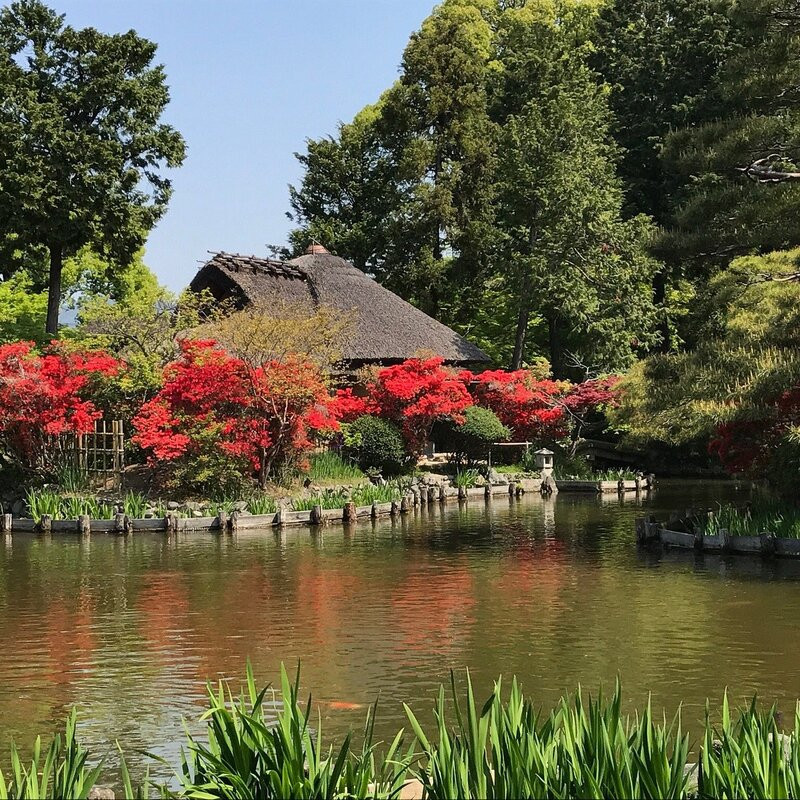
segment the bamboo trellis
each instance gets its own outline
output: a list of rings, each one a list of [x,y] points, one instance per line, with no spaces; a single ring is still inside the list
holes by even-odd
[[[122,421],[101,419],[96,421],[93,433],[78,435],[75,440],[75,464],[81,472],[93,478],[113,481],[116,486],[120,485],[124,468],[124,430]]]

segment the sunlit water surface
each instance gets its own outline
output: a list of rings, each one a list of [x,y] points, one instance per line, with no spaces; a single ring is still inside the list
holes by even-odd
[[[384,738],[404,723],[402,702],[409,703],[427,719],[436,688],[453,670],[469,667],[479,695],[485,695],[498,675],[517,674],[527,692],[547,707],[567,688],[609,686],[620,675],[629,708],[652,693],[654,705],[672,714],[681,701],[690,727],[702,718],[705,697],[719,698],[726,685],[737,699],[756,693],[789,709],[800,694],[800,657],[797,634],[800,611],[800,562],[637,550],[634,532],[635,517],[746,497],[732,483],[664,483],[647,499],[561,495],[551,501],[532,496],[436,506],[393,521],[363,522],[352,528],[270,530],[236,535],[135,535],[129,538],[15,535],[0,544],[0,720],[5,754],[10,736],[22,744],[55,729],[73,704],[79,707],[81,736],[96,756],[105,756],[109,779],[115,775],[117,739],[135,770],[146,760],[135,751],[150,750],[176,764],[184,717],[196,729],[207,679],[241,679],[248,657],[260,681],[276,681],[281,661],[292,667],[301,660],[303,691],[313,691],[327,735],[362,726],[367,705],[380,694],[378,734]]]

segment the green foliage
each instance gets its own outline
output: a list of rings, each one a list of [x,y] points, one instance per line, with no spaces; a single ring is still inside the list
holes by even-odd
[[[584,700],[580,688],[572,698],[563,698],[547,718],[541,720],[531,701],[525,699],[514,677],[507,702],[503,700],[501,680],[496,681],[492,695],[480,709],[476,703],[468,672],[464,708],[451,675],[455,727],[451,730],[443,686],[435,703],[436,737],[428,738],[412,711],[406,706],[407,715],[423,753],[424,763],[416,772],[429,798],[562,798],[585,797],[685,798],[689,778],[684,769],[689,750],[688,735],[683,734],[679,714],[671,725],[655,722],[649,702],[644,712],[633,720],[622,715],[620,685],[610,699]]]
[[[97,782],[102,770],[102,763],[90,768],[87,763],[88,754],[76,739],[76,712],[74,708],[67,719],[64,736],[60,733],[56,734],[45,753],[42,752],[41,738],[37,736],[30,765],[23,763],[15,745],[11,744],[11,766],[7,776],[0,771],[0,800],[84,800]]]
[[[293,499],[291,505],[293,511],[309,511],[318,505],[325,509],[342,509],[349,499],[348,495],[344,490],[338,489],[326,489],[311,496],[299,497]]]
[[[26,492],[25,501],[29,516],[38,523],[46,515],[54,519],[76,520],[79,516],[87,515],[93,519],[113,519],[115,512],[113,504],[100,501],[96,498],[77,495],[71,495],[63,496],[59,493],[50,489],[31,489]]]
[[[374,502],[381,503],[385,503],[399,500],[402,493],[399,482],[391,481],[381,485],[366,484],[354,488],[351,493],[351,501],[357,506],[361,507],[370,505]]]
[[[490,447],[493,443],[507,441],[511,438],[511,433],[492,410],[475,405],[466,409],[464,413],[464,422],[460,424],[447,423],[443,426],[444,430],[437,437],[438,446],[451,453],[451,460],[457,464],[467,463],[471,464],[487,458]]]
[[[149,504],[147,498],[142,494],[128,491],[123,499],[123,510],[126,515],[132,519],[143,519]]]
[[[363,415],[352,422],[342,426],[344,430],[344,452],[355,460],[363,471],[377,469],[388,475],[397,474],[405,470],[409,462],[409,458],[401,431],[391,422],[369,415]]]
[[[750,256],[736,259],[712,281],[714,315],[708,315],[705,340],[692,352],[654,356],[634,366],[620,384],[621,405],[608,411],[612,425],[625,431],[632,440],[640,442],[658,441],[676,445],[706,440],[719,424],[736,420],[759,420],[770,414],[769,403],[800,381],[799,331],[800,283],[792,277],[800,264],[800,249],[763,256]]]
[[[610,138],[607,95],[588,63],[596,4],[579,2],[502,3],[495,0],[446,0],[435,8],[406,46],[399,80],[331,139],[311,140],[299,160],[306,170],[300,187],[292,190],[293,217],[300,227],[291,234],[293,250],[300,251],[313,237],[366,270],[407,299],[475,340],[496,358],[518,365],[549,351],[558,377],[575,366],[614,369],[627,366],[637,351],[653,343],[650,280],[656,265],[642,253],[650,228],[646,218],[622,220],[620,186],[613,172],[616,150]]]
[[[732,718],[726,692],[723,702],[721,728],[714,727],[710,721],[710,711],[707,704],[705,730],[700,755],[698,777],[698,795],[702,798],[757,798],[794,798],[800,796],[800,703],[795,710],[793,731],[787,735],[781,734],[777,722],[777,711],[774,705],[767,712],[758,709],[754,698],[749,708],[741,711],[736,722]]]
[[[359,480],[364,478],[364,473],[355,465],[345,460],[332,450],[312,454],[310,458],[310,465],[307,475],[314,482],[334,480]]]
[[[477,481],[480,475],[479,471],[475,469],[466,469],[464,470],[458,470],[452,480],[453,486],[460,488],[473,488],[477,485]]]
[[[700,528],[704,534],[717,535],[722,530],[727,530],[731,536],[757,536],[765,532],[770,533],[779,538],[800,538],[800,510],[796,507],[775,501],[770,502],[762,500],[751,506],[741,509],[731,505],[721,506],[708,517],[701,519]]]
[[[171,192],[170,182],[160,172],[162,167],[178,167],[184,159],[184,141],[177,131],[158,121],[169,99],[162,66],[152,66],[156,46],[132,31],[108,36],[92,28],[76,29],[64,24],[64,18],[37,0],[17,0],[0,11],[0,84],[4,100],[0,115],[0,160],[3,164],[3,191],[0,197],[0,237],[13,237],[19,250],[49,250],[49,278],[51,293],[47,318],[47,332],[57,334],[63,261],[91,243],[115,264],[127,265],[163,213]]]
[[[254,515],[266,515],[276,513],[277,507],[275,499],[264,494],[254,494],[249,497],[247,501],[247,512]]]
[[[48,515],[53,518],[58,518],[61,506],[61,497],[58,493],[48,489],[39,490],[31,488],[26,491],[25,501],[28,513],[37,523],[41,521],[42,516]]]
[[[353,751],[349,733],[337,750],[324,744],[321,716],[312,721],[310,696],[304,708],[299,703],[299,668],[294,682],[290,682],[285,669],[281,666],[281,688],[279,693],[273,692],[271,701],[265,699],[268,689],[257,690],[251,669],[248,664],[246,685],[238,699],[220,683],[218,689],[208,688],[209,708],[206,713],[207,735],[201,739],[188,734],[187,750],[182,752],[179,796],[215,799],[253,797],[312,797],[385,798],[394,795],[403,783],[406,769],[399,752],[401,733],[396,737],[383,758],[378,757],[373,740],[374,706],[368,713],[361,750]],[[277,706],[277,719],[272,718]]]
[[[47,292],[37,291],[27,271],[22,269],[0,283],[0,343],[27,340],[43,344],[47,338],[45,331],[45,321],[47,310]]]

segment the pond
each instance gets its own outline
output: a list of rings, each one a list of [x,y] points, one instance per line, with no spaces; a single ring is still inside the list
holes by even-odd
[[[342,528],[270,530],[232,536],[139,534],[129,538],[15,535],[0,544],[0,707],[4,754],[11,735],[22,743],[56,728],[73,703],[78,705],[83,739],[114,771],[116,739],[140,766],[135,749],[148,749],[176,763],[182,718],[196,719],[203,705],[205,679],[240,678],[249,657],[261,682],[276,680],[281,660],[292,667],[301,659],[303,689],[313,691],[329,734],[362,727],[367,705],[380,693],[379,732],[383,737],[404,723],[402,701],[427,714],[439,683],[448,679],[449,670],[469,666],[481,697],[497,675],[517,673],[525,690],[546,706],[579,683],[592,690],[621,676],[627,702],[641,704],[652,690],[654,705],[672,714],[681,701],[690,726],[702,718],[705,697],[719,699],[726,685],[737,700],[756,693],[789,709],[800,692],[800,651],[796,646],[800,604],[800,562],[637,550],[634,531],[635,516],[747,497],[731,483],[663,482],[651,496],[640,500],[563,494],[548,500],[533,496],[437,506],[393,521],[363,522],[346,532]]]

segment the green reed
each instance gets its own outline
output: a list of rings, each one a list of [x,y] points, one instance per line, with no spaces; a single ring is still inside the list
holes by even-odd
[[[344,490],[328,489],[317,493],[313,496],[299,497],[294,498],[291,503],[292,510],[297,511],[309,511],[314,507],[318,505],[325,509],[343,508],[349,500],[348,494]]]
[[[477,469],[458,470],[455,476],[452,480],[453,485],[458,488],[474,488],[477,484],[480,473]]]
[[[256,494],[247,499],[247,512],[254,515],[263,515],[274,514],[277,510],[277,505],[275,499],[264,494]]]
[[[800,703],[796,707],[791,731],[780,731],[775,707],[760,710],[755,700],[734,718],[726,695],[723,700],[720,726],[714,726],[708,706],[696,762],[689,762],[690,745],[678,712],[671,722],[654,718],[650,702],[635,716],[623,714],[619,682],[611,696],[586,697],[580,689],[558,701],[548,715],[538,710],[513,677],[507,694],[500,679],[483,705],[477,704],[469,673],[462,693],[451,673],[449,701],[442,686],[435,701],[433,735],[428,735],[409,706],[405,707],[413,735],[410,746],[403,747],[404,730],[395,734],[382,754],[374,738],[375,705],[368,710],[361,747],[355,747],[350,733],[337,746],[324,739],[321,714],[312,719],[312,699],[300,703],[299,670],[291,682],[283,665],[279,691],[258,688],[249,664],[243,689],[235,696],[226,683],[208,687],[208,708],[202,716],[206,729],[201,736],[186,732],[175,787],[151,787],[146,773],[142,784],[134,783],[122,759],[122,797],[142,799],[154,788],[164,797],[189,798],[394,798],[411,776],[421,782],[426,798],[621,798],[800,798]],[[66,736],[56,735],[45,753],[38,738],[28,766],[12,744],[9,773],[0,773],[0,799],[85,798],[98,779],[101,767],[89,767],[88,755],[76,740],[74,710],[66,722]]]
[[[731,536],[754,536],[766,532],[771,533],[780,538],[800,538],[800,509],[775,501],[762,500],[752,505],[741,509],[731,505],[721,506],[706,518],[701,519],[700,526],[703,533],[715,536],[721,530],[727,530]]]
[[[352,490],[351,499],[357,506],[365,506],[370,505],[374,502],[381,503],[386,503],[399,500],[402,493],[401,485],[397,481],[392,481],[381,485],[366,484],[361,486],[356,487]]]
[[[38,523],[43,516],[47,515],[53,518],[57,518],[60,513],[62,498],[58,493],[49,489],[36,489],[30,488],[26,491],[25,501],[29,516]]]
[[[354,464],[345,460],[338,454],[332,451],[316,452],[310,458],[310,467],[307,474],[312,481],[343,480],[347,481],[364,479],[364,473]]]

